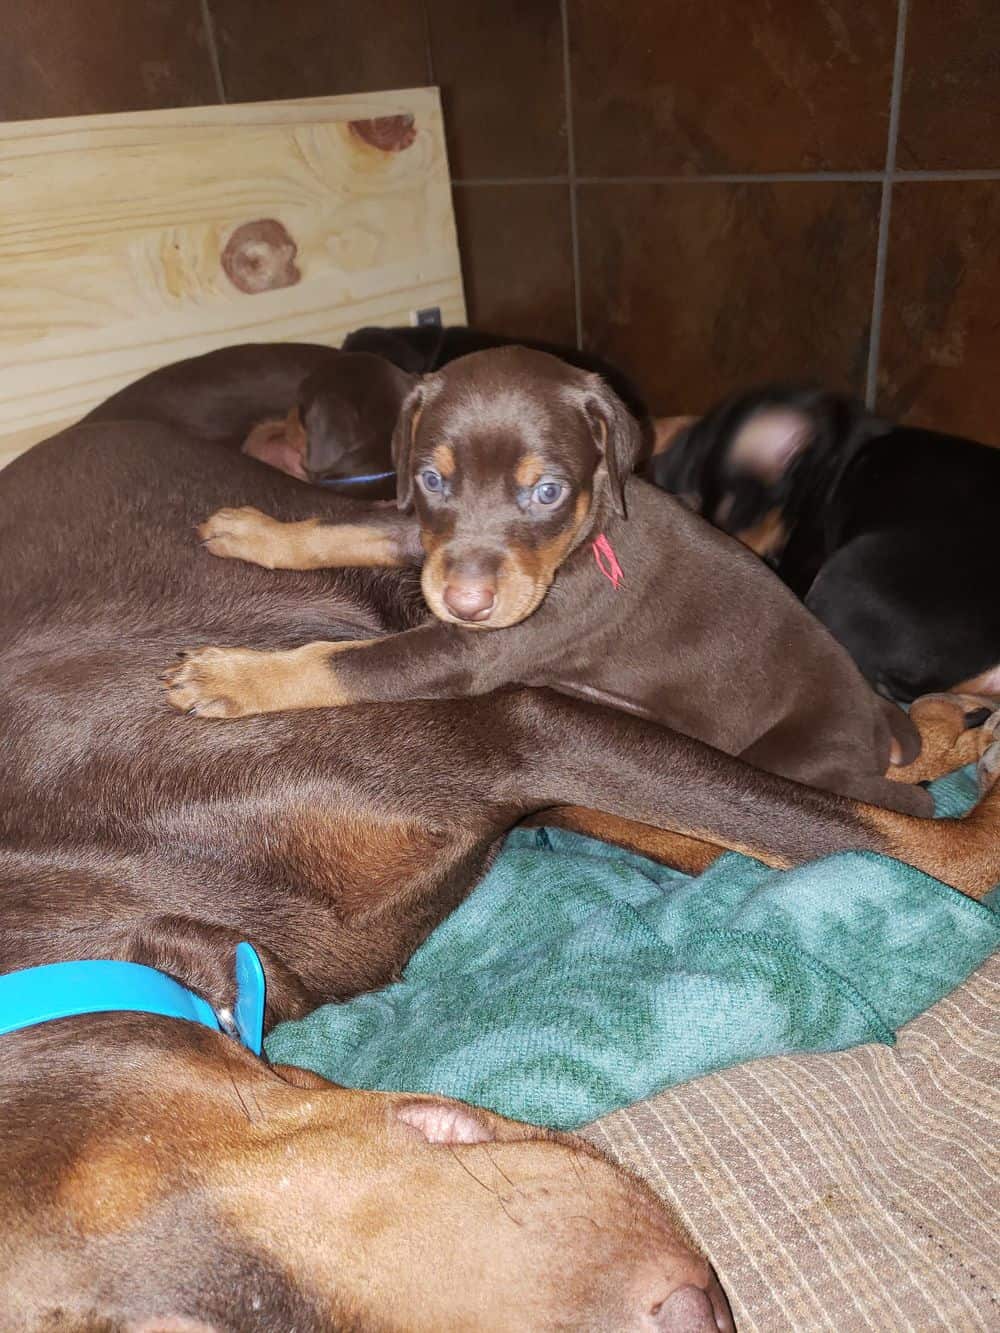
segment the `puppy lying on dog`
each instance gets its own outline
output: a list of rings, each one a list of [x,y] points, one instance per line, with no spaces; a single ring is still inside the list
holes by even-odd
[[[916,729],[901,711],[872,692],[841,648],[760,563],[670,498],[631,474],[642,444],[638,423],[603,381],[542,352],[508,348],[470,354],[421,381],[406,400],[393,438],[400,515],[370,508],[357,524],[278,523],[253,510],[222,510],[202,525],[201,534],[210,553],[278,568],[423,564],[422,589],[435,618],[402,634],[354,643],[313,642],[283,653],[207,648],[192,653],[167,675],[170,702],[180,710],[214,718],[371,701],[480,695],[513,683],[550,687],[661,723],[779,775],[890,808],[929,815],[928,793],[885,776],[892,757],[908,763],[920,750]]]

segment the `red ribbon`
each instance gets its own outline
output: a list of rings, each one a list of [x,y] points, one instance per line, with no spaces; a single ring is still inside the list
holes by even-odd
[[[623,579],[623,571],[611,546],[605,535],[601,534],[592,544],[596,563],[601,573],[612,583],[613,587],[617,591]]]

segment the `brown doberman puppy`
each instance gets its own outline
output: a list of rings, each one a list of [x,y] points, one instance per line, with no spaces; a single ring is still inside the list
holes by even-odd
[[[364,352],[343,352],[323,345],[288,343],[235,345],[165,366],[128,385],[89,414],[85,421],[151,420],[178,427],[195,438],[233,447],[303,481],[349,485],[352,493],[371,498],[396,492],[389,446],[400,407],[416,380],[382,357]]]
[[[509,348],[470,354],[421,381],[403,406],[394,440],[400,515],[369,509],[363,524],[347,527],[317,521],[284,526],[256,511],[225,509],[200,529],[209,552],[278,568],[422,564],[422,590],[435,619],[393,637],[353,644],[318,641],[279,654],[212,648],[193,653],[169,675],[170,699],[176,708],[214,718],[346,703],[481,695],[509,684],[545,686],[621,708],[692,736],[773,773],[904,812],[930,814],[928,793],[886,777],[891,757],[909,762],[920,750],[916,729],[902,711],[873,692],[843,649],[762,564],[675,500],[631,474],[641,446],[639,423],[601,379],[539,351]]]
[[[416,577],[392,572],[292,575],[279,590],[264,571],[210,561],[192,538],[195,517],[232,494],[295,519],[315,510],[349,515],[351,504],[154,423],[90,423],[33,450],[0,472],[0,619],[6,634],[0,661],[0,972],[91,957],[147,963],[195,990],[221,1014],[234,1007],[233,945],[248,937],[261,953],[268,981],[268,1024],[387,981],[476,879],[504,830],[524,814],[590,789],[589,767],[608,766],[608,795],[623,782],[618,753],[645,768],[672,761],[667,732],[652,755],[603,710],[526,691],[496,700],[366,708],[251,720],[228,727],[182,725],[164,704],[154,671],[178,642],[243,639],[276,648],[309,633],[358,638],[404,629],[422,614]],[[131,1012],[68,1017],[0,1037],[0,1329],[201,1333],[441,1333],[449,1329],[710,1333],[733,1328],[719,1284],[656,1198],[581,1142],[433,1097],[347,1092],[303,1071],[272,1069],[229,1038],[193,1023]],[[553,764],[539,749],[540,737],[571,730],[579,741]],[[681,748],[679,763],[699,765],[699,751]],[[685,824],[702,803],[686,796]]]

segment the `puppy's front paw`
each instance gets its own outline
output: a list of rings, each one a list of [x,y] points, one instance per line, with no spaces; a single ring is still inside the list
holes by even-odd
[[[282,542],[282,531],[285,525],[251,506],[236,508],[224,508],[217,511],[195,529],[200,539],[210,554],[219,558],[237,559],[269,568],[275,568]]]
[[[230,649],[207,647],[183,654],[180,662],[161,675],[166,688],[168,703],[178,711],[210,718],[234,718],[269,711],[266,695],[267,660],[270,654],[246,649]]]

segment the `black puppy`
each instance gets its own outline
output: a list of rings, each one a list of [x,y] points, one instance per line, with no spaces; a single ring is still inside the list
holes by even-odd
[[[372,353],[388,360],[410,375],[421,375],[437,371],[450,362],[471,353],[515,345],[553,355],[579,369],[600,375],[611,387],[644,429],[644,445],[651,444],[649,416],[645,401],[637,386],[617,367],[597,356],[577,348],[529,338],[514,338],[464,326],[372,327],[360,328],[348,335],[343,344],[343,351]]]
[[[1000,523],[1000,451],[965,439],[885,422],[848,397],[816,389],[775,386],[735,396],[680,432],[669,449],[650,460],[645,475],[762,556],[851,653],[861,670],[880,692],[905,703],[924,693],[961,688],[1000,697],[1000,604],[994,579]]]

